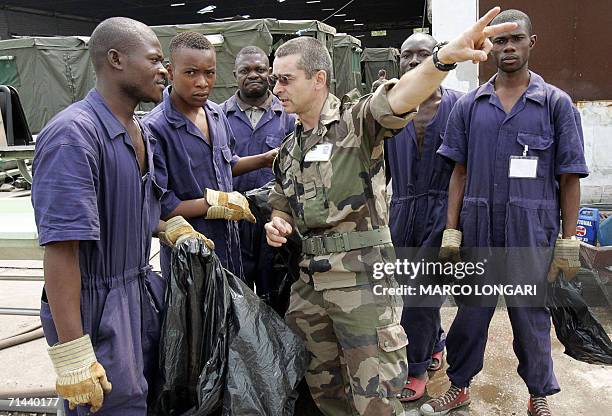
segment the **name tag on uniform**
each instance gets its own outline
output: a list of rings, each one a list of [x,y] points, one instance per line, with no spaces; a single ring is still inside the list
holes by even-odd
[[[511,156],[510,159],[509,178],[537,178],[538,157],[517,156]]]
[[[306,154],[304,160],[306,162],[320,162],[329,161],[331,156],[333,144],[329,143],[325,143],[323,144],[319,144],[315,146],[310,150]]]

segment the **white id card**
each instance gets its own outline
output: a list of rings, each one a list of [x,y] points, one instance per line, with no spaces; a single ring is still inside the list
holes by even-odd
[[[537,178],[538,157],[518,156],[511,156],[510,159],[509,175],[507,176],[510,178]]]
[[[304,160],[306,162],[322,162],[329,161],[330,159],[333,145],[330,143],[322,143],[324,144],[319,144],[315,146],[306,153]]]

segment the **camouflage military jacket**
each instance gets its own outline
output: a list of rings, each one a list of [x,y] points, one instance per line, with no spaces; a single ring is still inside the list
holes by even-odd
[[[383,139],[392,137],[396,131],[403,128],[414,116],[415,112],[400,116],[393,115],[386,94],[398,81],[393,81],[373,94],[352,100],[348,94],[341,101],[330,93],[323,107],[318,126],[302,141],[303,127],[299,122],[294,133],[287,137],[281,146],[274,164],[276,182],[269,199],[273,208],[288,214],[293,218],[296,227],[303,238],[321,235],[357,231],[366,231],[388,226],[388,215],[383,148]],[[317,256],[303,253],[300,264],[303,278],[312,279],[316,290],[355,286],[372,282],[371,267],[373,263],[389,260],[394,256],[392,245],[388,244]],[[331,146],[331,154],[326,161],[305,161],[306,154],[317,145]]]

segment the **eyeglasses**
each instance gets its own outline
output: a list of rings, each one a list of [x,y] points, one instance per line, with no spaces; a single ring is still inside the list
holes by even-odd
[[[296,78],[292,76],[284,74],[276,75],[275,76],[274,74],[269,76],[269,83],[272,85],[276,85],[277,81],[280,85],[286,86],[293,80]]]

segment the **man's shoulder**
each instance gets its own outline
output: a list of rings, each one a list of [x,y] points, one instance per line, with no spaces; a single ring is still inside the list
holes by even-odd
[[[166,121],[164,114],[163,102],[156,106],[148,113],[144,116],[142,120],[144,124],[146,124],[149,128],[158,124],[161,120]]]
[[[86,100],[82,100],[74,103],[53,117],[44,127],[37,136],[37,150],[42,149],[46,147],[65,144],[70,145],[80,145],[88,147],[92,147],[92,141],[102,135],[102,131],[103,127],[99,121],[94,109]]]

